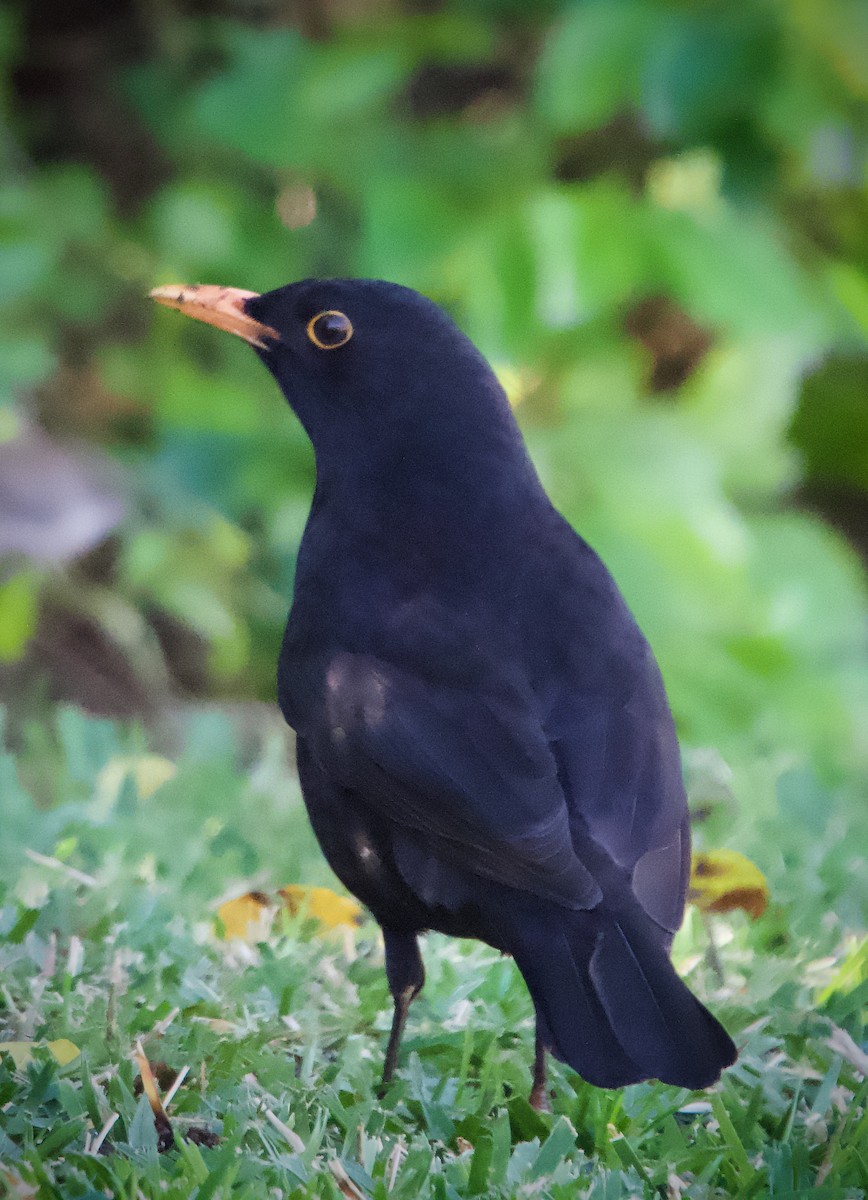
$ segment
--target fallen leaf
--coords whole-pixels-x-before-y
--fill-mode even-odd
[[[366,1200],[365,1195],[350,1178],[343,1166],[337,1159],[329,1159],[328,1164],[329,1168],[341,1193],[349,1200]]]
[[[720,913],[742,909],[755,919],[765,911],[769,897],[768,884],[762,872],[742,853],[730,849],[719,849],[693,855],[688,899],[704,913]]]
[[[57,1039],[46,1043],[48,1049],[59,1065],[64,1066],[68,1064],[80,1055],[80,1049],[72,1042],[68,1039]]]
[[[204,1127],[195,1125],[188,1127],[184,1136],[186,1140],[197,1145],[213,1148],[220,1144],[221,1139],[219,1134]]]
[[[98,792],[104,803],[112,805],[116,802],[126,777],[132,776],[139,796],[143,799],[148,799],[164,784],[176,776],[177,767],[173,762],[163,756],[155,755],[137,755],[133,756],[119,756],[110,760],[100,772],[97,782]]]
[[[209,1018],[197,1016],[192,1019],[203,1022],[213,1031],[219,1034],[231,1034],[236,1030],[236,1026],[231,1022],[222,1018]]]
[[[306,1148],[304,1142],[298,1134],[290,1128],[268,1108],[264,1108],[264,1115],[269,1122],[284,1138],[294,1153],[299,1154],[303,1154]]]
[[[21,1200],[37,1200],[39,1193],[39,1185],[24,1181],[21,1175],[12,1168],[0,1165],[0,1182],[5,1181],[6,1190],[2,1194]]]
[[[159,1151],[163,1152],[172,1148],[174,1144],[174,1136],[171,1124],[159,1095],[156,1080],[149,1062],[142,1048],[141,1041],[137,1041],[134,1055],[140,1070],[142,1087],[150,1105],[157,1134],[157,1146]]]
[[[340,928],[355,928],[363,921],[363,909],[349,897],[340,895],[328,888],[291,884],[280,889],[273,897],[261,891],[251,891],[220,905],[217,911],[225,939],[235,938],[251,942],[263,941],[269,936],[276,913],[282,908],[292,915],[317,921],[321,933]]]
[[[689,1188],[689,1181],[678,1176],[674,1171],[670,1171],[667,1180],[667,1200],[680,1200],[684,1193]]]
[[[279,891],[289,912],[293,914],[307,916],[316,920],[326,929],[331,929],[341,926],[355,927],[362,923],[363,911],[359,905],[349,897],[340,895],[328,888],[299,885],[288,885]]]
[[[59,1039],[47,1042],[9,1041],[0,1042],[0,1053],[8,1053],[12,1059],[17,1069],[23,1069],[33,1060],[35,1051],[40,1048],[47,1048],[60,1066],[64,1066],[73,1061],[80,1053],[79,1048],[68,1039]]]
[[[217,915],[223,929],[223,936],[227,939],[235,938],[252,942],[263,941],[270,932],[276,907],[275,903],[264,893],[253,890],[218,906]]]

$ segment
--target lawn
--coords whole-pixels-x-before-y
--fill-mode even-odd
[[[267,713],[243,739],[224,714],[208,710],[183,719],[182,747],[167,755],[161,736],[95,719],[61,708],[51,726],[31,726],[0,761],[3,813],[0,914],[0,1040],[13,1044],[0,1057],[0,1187],[13,1196],[167,1198],[351,1197],[400,1198],[705,1196],[856,1198],[868,1194],[868,1084],[864,1051],[868,948],[863,937],[868,826],[863,795],[828,794],[804,771],[783,772],[765,811],[752,814],[749,851],[770,880],[771,902],[765,915],[704,918],[692,908],[674,950],[679,967],[732,1031],[742,1054],[717,1087],[697,1095],[655,1083],[603,1092],[553,1063],[551,1115],[528,1106],[533,1046],[532,1013],[525,989],[512,963],[483,946],[430,935],[424,949],[429,982],[412,1011],[397,1078],[383,1094],[378,1081],[391,1011],[375,924],[330,929],[302,916],[279,918],[258,944],[223,937],[216,911],[222,900],[254,888],[270,893],[286,883],[333,884],[308,829],[283,730]],[[163,1098],[182,1073],[160,1130],[141,1084],[137,1044],[147,1058]],[[730,796],[704,806],[698,836],[729,810]],[[708,956],[710,933],[718,950],[722,979]]]

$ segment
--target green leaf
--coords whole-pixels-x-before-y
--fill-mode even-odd
[[[552,1174],[564,1159],[572,1155],[576,1148],[576,1131],[566,1118],[562,1117],[555,1122],[549,1135],[541,1147],[530,1168],[530,1178],[539,1179]]]
[[[0,340],[0,403],[13,396],[16,391],[32,387],[44,380],[53,370],[56,364],[55,356],[44,336],[22,332],[13,338],[5,334]]]
[[[754,216],[724,206],[705,219],[696,219],[683,213],[657,209],[650,214],[650,233],[657,254],[660,284],[697,317],[743,337],[779,334],[800,335],[806,348],[819,345],[828,332],[832,317],[823,297],[818,296],[794,258],[790,256],[773,224],[761,216]]]
[[[719,1093],[714,1093],[711,1099],[712,1109],[720,1127],[722,1137],[743,1185],[747,1186],[755,1175],[755,1169],[751,1163],[727,1109],[723,1095]]]
[[[177,265],[177,269],[207,270],[231,257],[238,234],[235,224],[234,196],[196,182],[188,181],[165,188],[154,201],[150,215],[154,230],[154,240],[159,253],[165,260]]]
[[[629,107],[637,97],[639,73],[645,41],[656,20],[652,5],[635,0],[591,0],[571,7],[567,14],[549,33],[538,63],[535,93],[536,105],[549,126],[557,133],[579,133],[605,123],[620,109]]]
[[[158,1140],[154,1117],[146,1095],[141,1095],[138,1101],[132,1121],[129,1126],[127,1142],[133,1149],[142,1151],[151,1158],[156,1157]]]
[[[492,1138],[483,1134],[477,1141],[471,1161],[470,1172],[468,1178],[467,1189],[468,1195],[478,1195],[485,1192],[492,1159]]]
[[[712,137],[733,122],[749,119],[774,68],[777,49],[773,26],[765,11],[759,6],[717,9],[713,6],[698,6],[662,15],[649,39],[642,74],[642,108],[653,130],[659,137],[698,141]]]
[[[305,146],[308,137],[299,104],[299,77],[306,59],[304,44],[296,33],[289,31],[260,32],[236,27],[226,29],[226,41],[231,57],[229,67],[202,87],[195,98],[194,113],[198,124],[206,134],[266,163],[277,165],[285,163],[288,140],[296,137],[299,151]]]
[[[4,308],[19,303],[33,291],[48,276],[53,264],[53,258],[49,247],[39,240],[15,241],[0,238],[0,276],[4,281],[2,304]]]
[[[459,248],[462,234],[462,215],[447,196],[428,183],[413,178],[381,177],[372,182],[366,192],[358,257],[358,271],[360,275],[378,274],[403,283],[438,278],[437,265],[445,255]]]
[[[643,211],[632,202],[626,188],[607,181],[581,190],[565,189],[539,193],[528,212],[528,225],[535,255],[536,305],[538,315],[543,324],[556,328],[565,328],[589,321],[602,312],[612,311],[640,289],[650,275],[642,224]],[[621,231],[617,240],[606,235],[614,227]]]
[[[846,483],[868,490],[868,356],[852,354],[832,356],[805,379],[789,435],[805,457],[809,477],[823,482]]]
[[[0,585],[0,661],[15,661],[24,654],[29,640],[35,630],[38,616],[38,601],[39,579],[33,572],[21,572]]]

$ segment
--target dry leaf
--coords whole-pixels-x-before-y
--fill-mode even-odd
[[[235,938],[250,942],[262,941],[268,937],[277,911],[282,907],[292,915],[311,919],[317,922],[322,933],[338,928],[355,929],[363,919],[363,909],[348,896],[342,896],[327,888],[293,884],[285,886],[273,897],[261,891],[252,891],[219,905],[218,914],[226,938]]]
[[[720,849],[693,855],[688,899],[704,913],[720,913],[742,909],[755,919],[761,916],[767,906],[769,895],[768,885],[764,876],[751,860],[737,851],[728,849]]]
[[[329,1159],[328,1165],[340,1191],[349,1200],[366,1200],[365,1195],[350,1178],[343,1166],[337,1159]]]
[[[325,887],[312,887],[300,885],[288,885],[279,891],[289,912],[295,915],[300,914],[314,919],[327,930],[342,926],[357,927],[363,921],[363,911],[359,905],[349,897],[340,895]]]
[[[155,1078],[149,1062],[142,1048],[141,1041],[137,1041],[134,1056],[139,1067],[143,1090],[147,1098],[153,1114],[157,1137],[158,1150],[162,1152],[172,1148],[174,1144],[174,1136],[171,1124],[159,1095]]]
[[[17,1069],[24,1069],[32,1060],[36,1049],[43,1047],[47,1048],[60,1066],[64,1066],[73,1061],[80,1053],[79,1048],[68,1039],[59,1039],[47,1042],[9,1041],[0,1042],[0,1053],[8,1053],[12,1058]]]
[[[38,1200],[40,1185],[26,1182],[19,1173],[10,1167],[0,1164],[0,1183],[5,1184],[6,1190],[1,1194],[14,1197],[18,1200]]]
[[[303,1154],[306,1148],[305,1144],[301,1138],[295,1131],[290,1128],[269,1109],[265,1107],[264,1114],[266,1118],[270,1123],[284,1138],[295,1154]]]
[[[833,1052],[847,1061],[862,1077],[868,1077],[868,1055],[855,1042],[847,1031],[837,1026],[832,1026],[832,1034],[827,1040],[826,1044]]]
[[[174,778],[178,767],[167,758],[157,755],[136,755],[134,756],[119,756],[111,759],[100,772],[97,783],[98,792],[104,803],[115,803],[127,776],[132,776],[139,796],[143,799],[147,799],[152,795],[165,783]]]
[[[258,891],[251,891],[218,906],[217,915],[223,927],[223,936],[228,939],[235,938],[251,942],[264,941],[270,932],[276,907],[275,903],[265,893]]]

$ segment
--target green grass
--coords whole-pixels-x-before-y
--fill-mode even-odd
[[[105,765],[146,750],[144,735],[65,710],[51,729],[30,729],[16,755],[0,757],[3,837],[0,847],[0,1040],[72,1040],[82,1053],[63,1067],[42,1047],[22,1068],[0,1055],[0,1194],[72,1198],[369,1197],[373,1198],[566,1197],[863,1197],[868,1191],[868,1083],[827,1043],[834,1023],[864,1046],[868,958],[864,937],[865,796],[830,795],[816,829],[792,817],[817,782],[791,776],[776,800],[746,824],[754,843],[741,845],[769,871],[773,902],[768,915],[753,925],[740,915],[714,925],[726,976],[721,986],[706,961],[706,928],[693,912],[675,945],[678,964],[730,1028],[742,1050],[740,1061],[710,1093],[692,1094],[658,1084],[601,1092],[556,1063],[551,1068],[554,1113],[540,1116],[527,1104],[533,1048],[532,1010],[514,966],[485,947],[431,936],[424,947],[429,982],[412,1011],[397,1078],[382,1096],[378,1081],[390,1012],[377,929],[368,923],[353,937],[325,936],[296,920],[255,948],[222,942],[214,932],[215,905],[234,890],[330,880],[307,826],[294,777],[286,764],[286,737],[276,724],[240,750],[224,717],[210,715],[187,724],[175,777],[144,798],[131,775]],[[175,1072],[189,1070],[168,1109],[176,1144],[161,1151],[148,1101],[138,1093],[134,1048],[139,1038],[165,1092]],[[93,1142],[113,1118],[98,1154]]]

